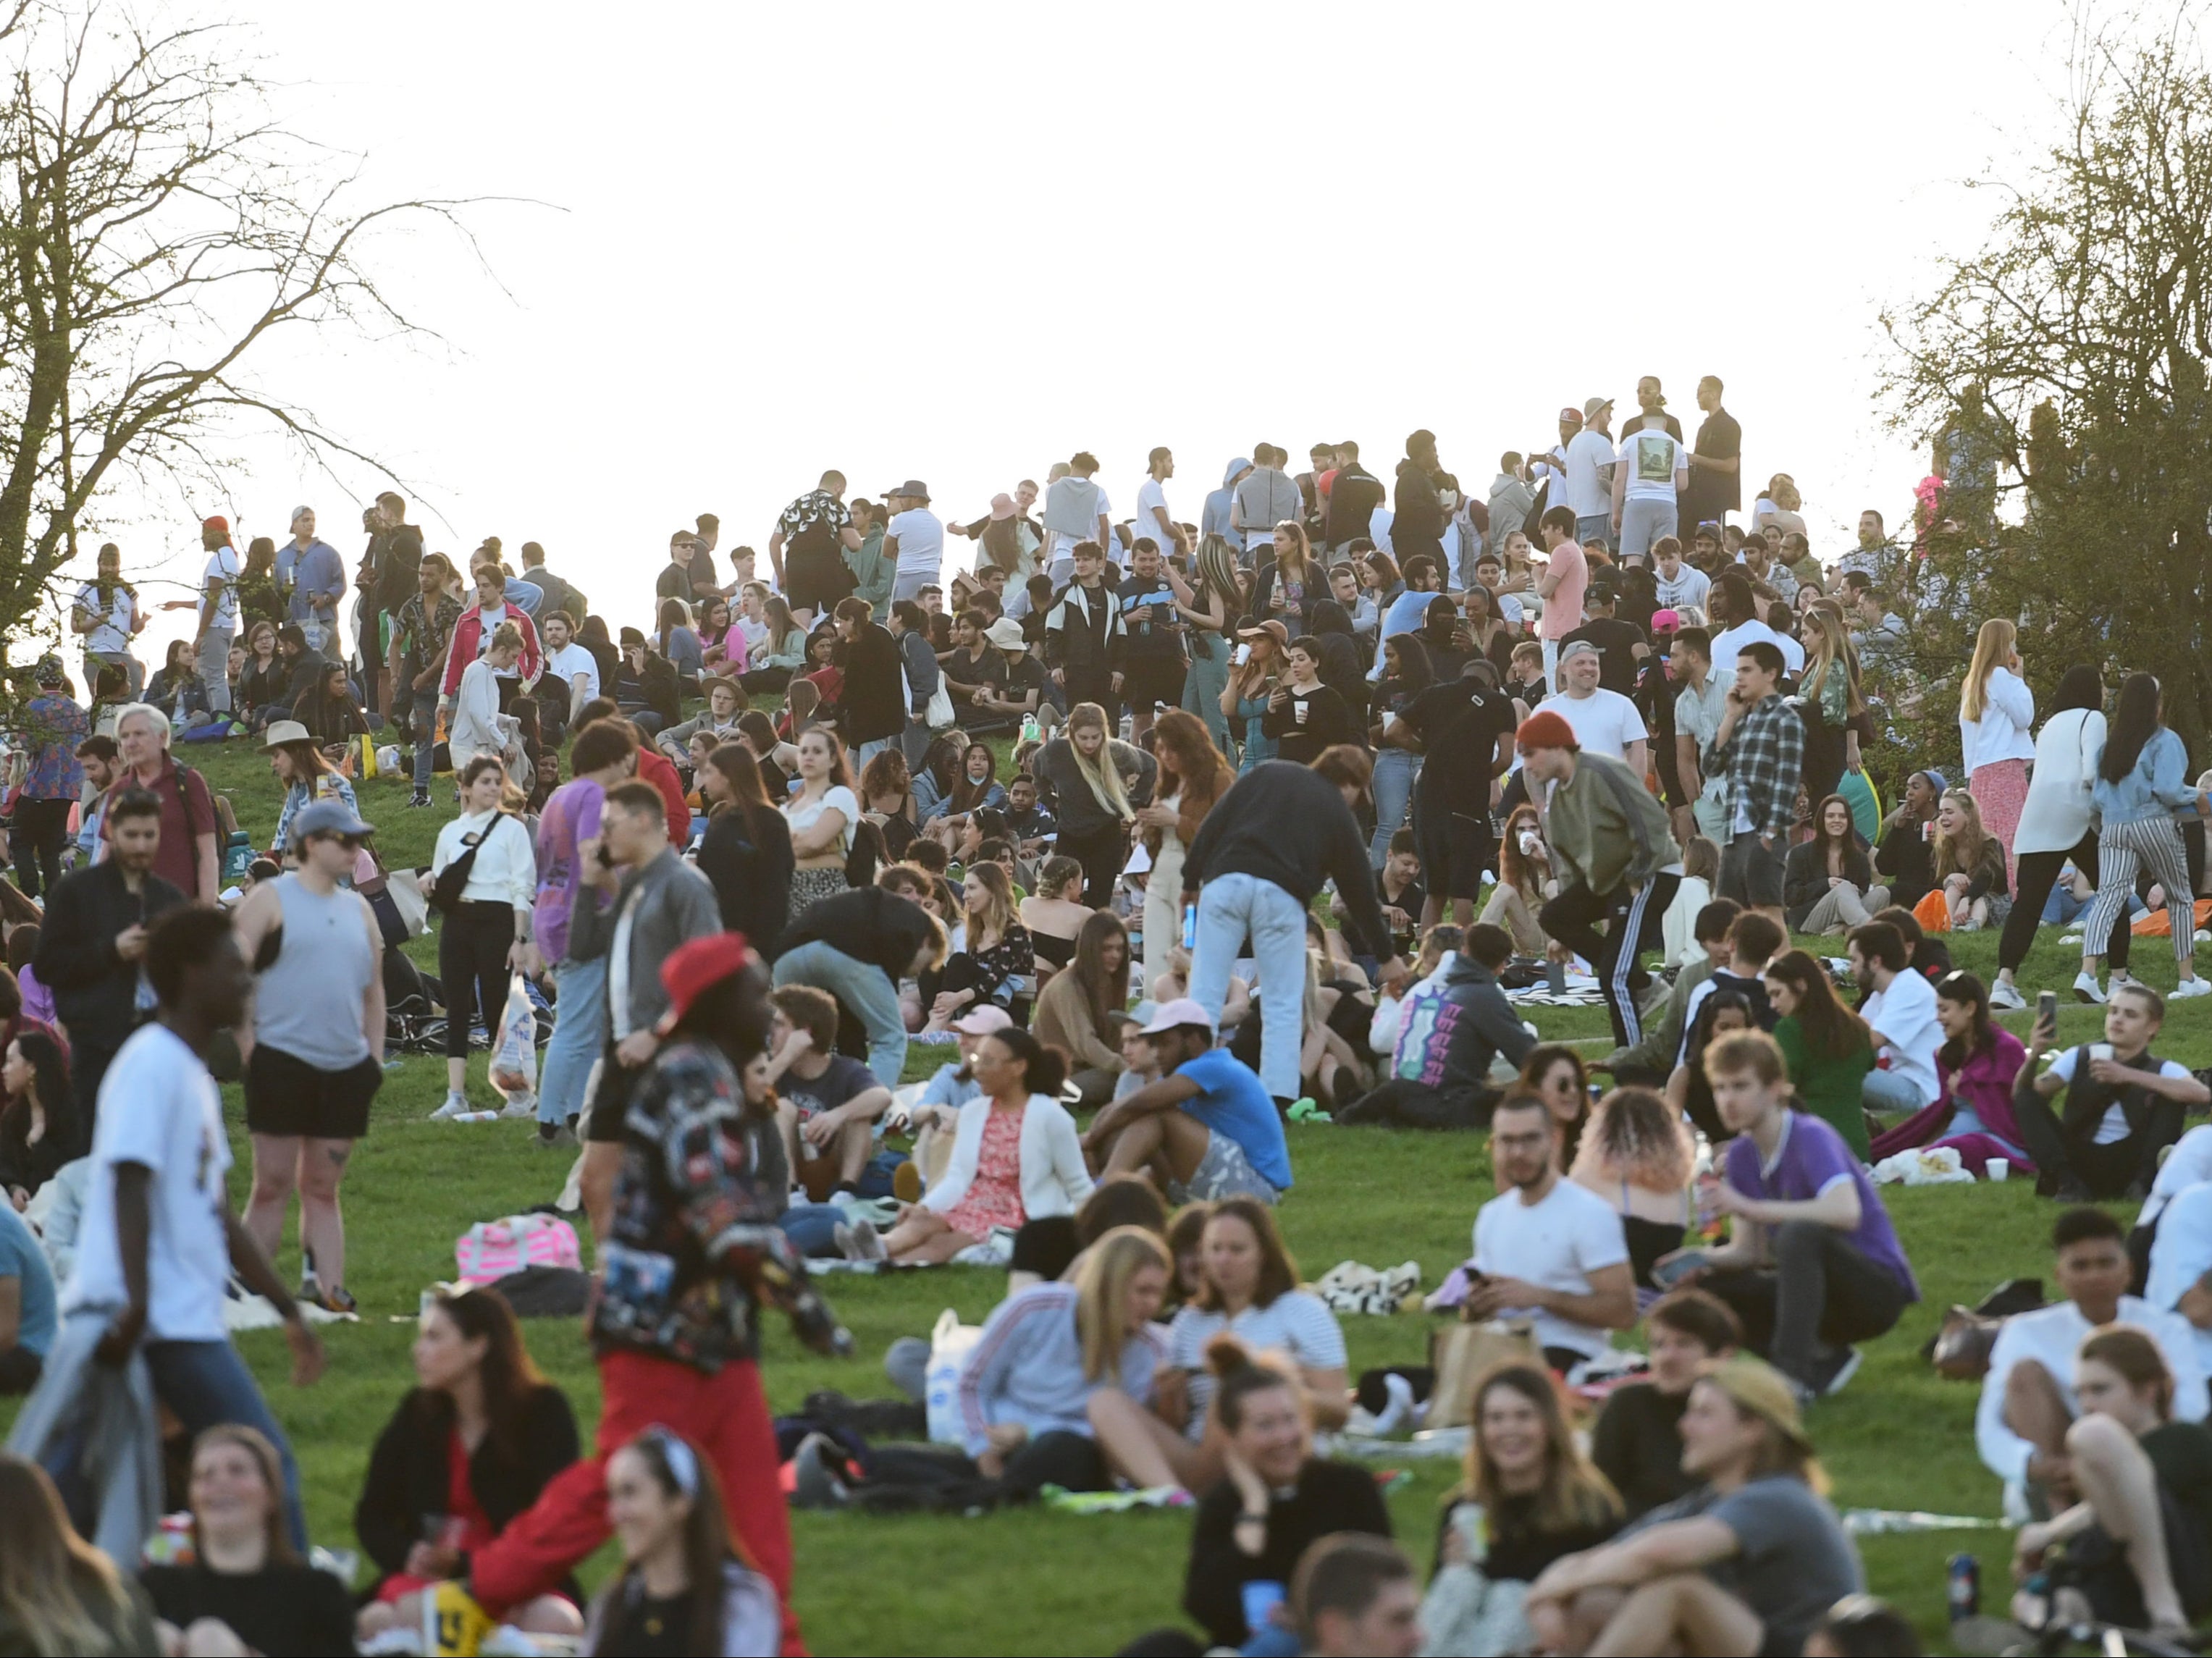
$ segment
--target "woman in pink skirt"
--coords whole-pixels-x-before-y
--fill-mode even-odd
[[[1984,828],[2004,847],[2008,884],[2014,874],[2014,841],[2027,791],[2027,763],[2035,755],[2031,732],[2034,711],[2033,695],[2024,680],[2015,626],[2010,620],[1993,618],[1983,623],[1961,693],[1960,723],[1968,787],[1979,810]]]
[[[839,1230],[838,1241],[848,1258],[917,1264],[939,1264],[988,1238],[995,1229],[1017,1230],[1029,1220],[1073,1214],[1093,1189],[1073,1119],[1056,1098],[1065,1079],[1064,1059],[1022,1029],[1008,1027],[978,1042],[968,1069],[983,1094],[961,1108],[949,1163],[940,1181],[917,1203],[903,1206],[891,1231],[881,1236],[865,1220]]]

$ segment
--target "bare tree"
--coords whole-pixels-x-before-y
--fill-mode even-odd
[[[118,485],[206,495],[225,466],[224,448],[255,430],[281,432],[321,466],[345,458],[386,472],[289,392],[261,383],[269,342],[299,331],[337,327],[377,337],[435,337],[398,307],[368,264],[368,245],[378,232],[417,224],[452,230],[475,252],[460,200],[422,199],[352,207],[353,167],[272,117],[269,86],[241,62],[248,44],[236,25],[185,25],[150,33],[124,11],[97,1],[0,0],[0,44],[7,79],[0,93],[0,630],[20,624],[75,555],[78,527]]]

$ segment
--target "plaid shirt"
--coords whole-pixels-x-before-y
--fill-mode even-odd
[[[1798,714],[1778,693],[1771,695],[1741,716],[1729,740],[1709,745],[1704,760],[1709,775],[1728,775],[1732,826],[1747,819],[1753,832],[1786,835],[1793,825],[1802,769],[1803,725]]]
[[[803,1259],[775,1221],[777,1206],[758,1181],[745,1130],[741,1084],[723,1053],[697,1042],[678,1041],[660,1049],[636,1084],[625,1114],[622,1163],[615,1187],[611,1235],[601,1251],[603,1272],[588,1320],[594,1346],[643,1351],[709,1372],[757,1353],[757,1307],[764,1300],[787,1313],[802,1339],[822,1351],[850,1343],[808,1281]]]

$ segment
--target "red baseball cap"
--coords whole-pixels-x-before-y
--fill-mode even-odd
[[[665,957],[659,970],[661,981],[670,998],[670,1008],[656,1027],[657,1033],[665,1036],[681,1021],[701,996],[722,981],[744,970],[757,959],[743,934],[725,931],[689,941]]]

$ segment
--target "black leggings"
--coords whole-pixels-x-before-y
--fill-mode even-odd
[[[35,899],[40,896],[41,884],[49,892],[60,880],[62,855],[68,841],[68,817],[73,801],[67,799],[19,799],[15,806],[10,837],[17,883],[25,896]]]
[[[514,939],[514,909],[504,903],[489,901],[465,901],[445,917],[440,931],[439,966],[446,1004],[447,1058],[466,1058],[469,1053],[472,1000],[489,1036],[496,1043],[497,1024],[506,1002],[509,981],[507,956]]]
[[[1063,828],[1054,847],[1060,854],[1073,858],[1081,865],[1085,879],[1082,903],[1093,909],[1110,908],[1115,889],[1128,853],[1128,831],[1124,826],[1115,823],[1100,829],[1073,835]]]
[[[2029,952],[2046,902],[2064,863],[2070,859],[2084,872],[2098,878],[2100,853],[2097,835],[2091,830],[2071,851],[2027,853],[2017,854],[2014,906],[2005,922],[2000,943],[1999,966],[2001,969],[2015,969]],[[2128,966],[2131,937],[2130,917],[2123,912],[2111,930],[2105,953],[2113,969],[2124,970]],[[2084,951],[2096,954],[2093,941],[2084,938]]]

